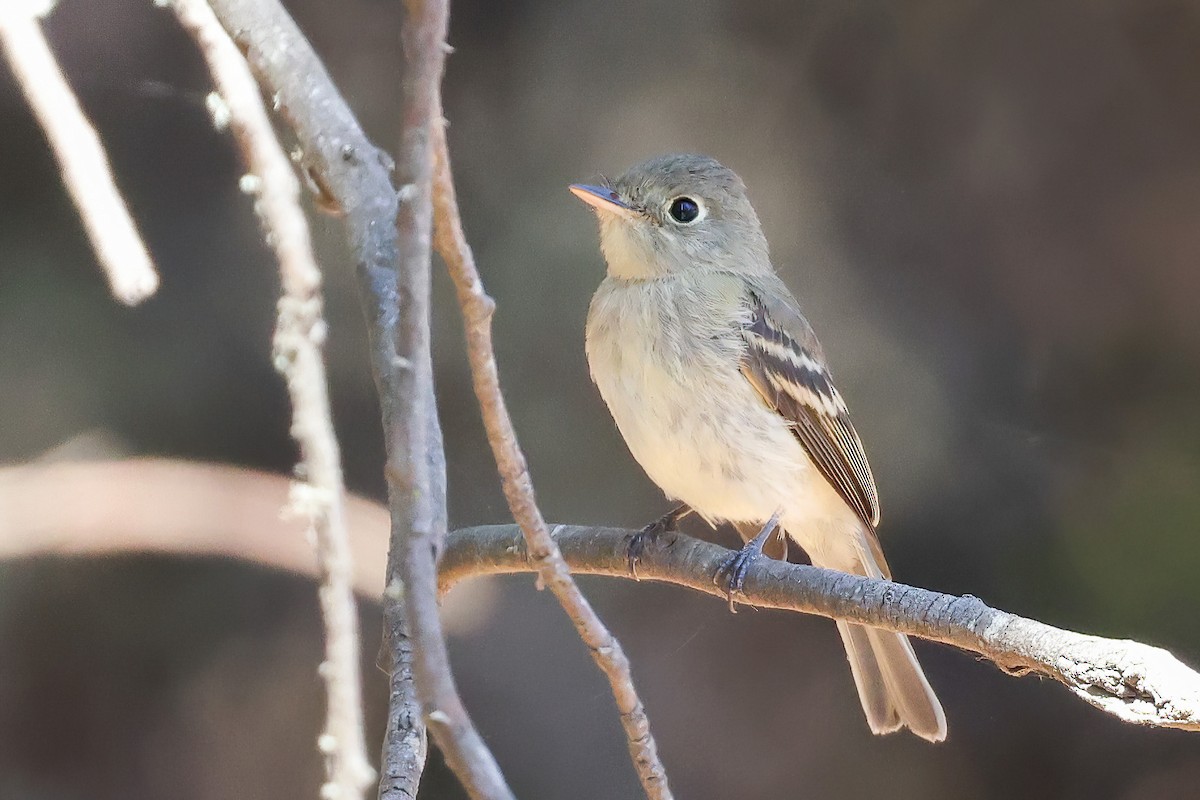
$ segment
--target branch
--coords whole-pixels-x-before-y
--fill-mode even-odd
[[[135,458],[115,461],[59,462],[0,467],[0,560],[49,555],[69,556],[151,552],[193,557],[228,557],[308,576],[318,574],[314,554],[297,520],[281,518],[280,510],[288,501],[289,481],[282,476],[226,465],[148,458]],[[353,585],[366,601],[376,602],[385,586],[376,566],[387,550],[387,511],[374,501],[350,495],[346,510],[354,556]]]
[[[463,317],[474,388],[508,504],[520,528],[541,584],[550,588],[566,612],[595,661],[609,681],[635,768],[647,796],[653,800],[669,800],[672,796],[643,705],[633,684],[630,664],[618,640],[609,631],[577,587],[537,505],[530,475],[502,394],[490,329],[496,303],[485,292],[463,231],[454,188],[444,125],[437,125],[435,136],[437,163],[434,188],[436,246],[454,280]]]
[[[321,578],[313,546],[305,539],[305,522],[279,512],[288,502],[293,480],[290,476],[216,463],[139,457],[116,460],[42,461],[20,465],[0,465],[0,561],[47,557],[109,557],[146,552],[181,558],[216,558],[236,560],[317,580]],[[353,583],[362,606],[378,606],[383,596],[385,575],[377,567],[387,556],[390,516],[385,504],[350,493],[346,497],[346,518],[354,568]],[[472,630],[490,614],[495,589],[486,582],[477,582],[440,607],[446,630]]]
[[[398,289],[398,198],[389,178],[390,158],[368,141],[313,50],[277,0],[211,0],[220,22],[242,49],[259,80],[297,136],[303,153],[303,164],[330,203],[342,210],[359,275],[360,295],[367,321],[372,370],[380,400],[387,451],[392,538],[385,616],[392,661],[391,699],[381,772],[380,797],[415,797],[424,761],[423,717],[439,723],[431,729],[447,760],[473,797],[504,798],[512,797],[494,759],[468,717],[455,688],[437,610],[429,539],[445,528],[444,462],[433,402],[427,352],[427,298]],[[417,282],[428,269],[428,238],[411,242],[418,254],[406,253],[405,266],[415,268]],[[405,127],[423,124],[409,104],[405,112]],[[440,76],[440,48],[442,26],[437,31],[434,78]],[[398,330],[400,318],[419,327],[415,334]],[[413,672],[421,706],[413,694]],[[400,594],[418,603],[405,606]],[[414,538],[426,545],[409,548]],[[397,348],[403,333],[405,349]]]
[[[1041,674],[1061,682],[1084,701],[1123,720],[1142,725],[1200,730],[1200,675],[1165,650],[1128,640],[1115,640],[1072,632],[998,610],[969,595],[959,597],[885,581],[763,558],[751,565],[740,600],[750,605],[808,613],[870,625],[947,644],[985,656],[1010,675]],[[462,529],[449,535],[441,564],[441,589],[443,594],[466,577],[533,571],[519,528],[509,525]],[[670,545],[652,549],[640,559],[637,576],[688,587],[724,599],[725,593],[711,578],[731,552],[711,543],[678,534]],[[579,573],[629,578],[626,546],[631,530],[556,525],[554,537],[573,570]]]
[[[175,0],[174,9],[181,23],[197,42],[228,112],[228,120],[253,181],[242,181],[257,192],[256,210],[278,262],[283,291],[274,338],[275,366],[285,380],[293,409],[292,435],[301,449],[300,480],[292,486],[291,509],[308,521],[309,534],[314,537],[321,579],[319,595],[325,627],[325,659],[320,668],[327,690],[327,719],[318,744],[326,759],[326,783],[320,794],[342,800],[360,799],[375,777],[366,753],[360,678],[360,645],[353,582],[353,562],[345,516],[345,494],[339,449],[333,425],[323,355],[326,326],[322,313],[321,273],[313,255],[309,228],[300,204],[300,186],[289,159],[278,142],[256,84],[245,61],[204,0]]]
[[[59,165],[64,183],[79,213],[97,258],[105,272],[113,295],[126,305],[136,305],[153,294],[158,286],[158,277],[146,248],[117,188],[99,137],[85,116],[53,56],[37,20],[52,11],[54,0],[0,0],[0,48],[47,138]]]
[[[436,556],[447,531],[444,449],[435,401],[432,371],[430,312],[433,147],[432,140],[445,58],[444,41],[448,24],[448,0],[407,0],[401,38],[406,64],[402,95],[400,145],[396,169],[402,198],[396,220],[401,245],[398,285],[401,320],[394,332],[397,361],[402,366],[389,390],[406,406],[390,426],[389,477],[400,497],[410,498],[407,529],[394,528],[388,568],[392,580],[401,579],[405,600],[413,615],[417,658],[413,665],[427,725],[447,761],[473,798],[513,799],[496,762],[473,725],[456,689],[439,620]]]
[[[314,574],[311,548],[302,545],[296,524],[281,521],[277,512],[287,494],[284,477],[226,466],[151,459],[0,467],[0,560],[47,554],[101,554],[141,552],[228,556],[304,574]],[[1200,676],[1163,650],[1137,643],[1076,634],[990,608],[976,598],[951,596],[886,582],[763,559],[751,567],[743,599],[750,604],[853,620],[946,643],[987,657],[1009,674],[1039,673],[1062,682],[1087,701],[1129,722],[1194,730],[1200,728]],[[520,530],[509,525],[463,529],[449,535],[441,565],[441,592],[470,577],[533,571]],[[714,569],[730,552],[716,545],[679,535],[669,546],[650,550],[639,563],[639,576],[696,589],[724,600],[724,593],[710,581]],[[556,525],[553,535],[576,573],[629,577],[625,546],[630,530]],[[387,513],[375,503],[350,496],[348,509],[358,563],[369,563],[384,553]],[[382,587],[377,572],[358,569],[357,585],[365,600],[378,597]]]

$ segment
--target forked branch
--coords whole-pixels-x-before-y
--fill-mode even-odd
[[[371,365],[379,396],[385,437],[392,531],[385,609],[392,666],[392,695],[381,769],[380,797],[415,797],[424,761],[424,721],[429,720],[437,743],[473,798],[512,798],[495,760],[473,726],[457,694],[436,606],[436,578],[432,547],[445,530],[445,467],[434,403],[428,346],[429,186],[432,152],[419,141],[432,123],[428,94],[436,94],[440,77],[446,0],[414,5],[405,27],[410,63],[404,113],[405,144],[398,170],[406,185],[404,214],[397,224],[401,203],[390,177],[391,160],[368,140],[307,40],[277,0],[209,0],[224,28],[242,49],[254,73],[299,141],[303,165],[330,204],[342,212],[358,274],[370,345]]]

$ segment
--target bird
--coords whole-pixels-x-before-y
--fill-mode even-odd
[[[814,565],[870,578],[891,578],[876,532],[881,515],[875,481],[843,398],[834,385],[821,345],[798,303],[772,266],[767,240],[741,177],[712,158],[691,153],[653,157],[603,185],[572,184],[569,190],[595,210],[607,273],[589,304],[585,340],[590,374],[635,460],[666,495],[681,504],[631,538],[629,548],[631,570],[647,546],[689,512],[714,525],[731,522],[746,544],[719,568],[715,580],[726,583],[731,605],[751,563],[762,556],[785,559],[789,540],[803,549]],[[933,743],[946,739],[946,716],[905,635],[838,620],[837,624],[869,728],[878,735],[903,728]]]

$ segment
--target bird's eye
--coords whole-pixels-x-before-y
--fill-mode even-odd
[[[671,217],[676,221],[682,224],[690,224],[696,221],[701,217],[702,209],[699,203],[690,197],[684,196],[680,196],[671,201],[668,211]]]

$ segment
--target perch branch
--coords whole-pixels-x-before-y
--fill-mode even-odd
[[[327,691],[327,717],[318,746],[325,757],[326,780],[321,797],[342,800],[360,799],[375,777],[366,752],[360,676],[360,644],[353,581],[354,569],[345,513],[345,493],[339,448],[332,421],[323,353],[326,325],[322,311],[321,273],[313,253],[307,220],[300,206],[300,185],[289,159],[278,142],[255,81],[245,61],[205,0],[175,0],[174,9],[181,23],[198,44],[228,114],[228,122],[249,171],[241,185],[257,196],[255,208],[278,262],[283,293],[279,301],[274,343],[274,364],[285,380],[293,410],[291,432],[301,450],[300,479],[292,487],[290,509],[308,521],[308,533],[314,537],[321,580],[319,596],[325,627],[325,658],[320,669]]]
[[[295,525],[282,522],[276,513],[287,491],[284,478],[226,466],[136,458],[128,461],[42,464],[0,468],[0,559],[47,554],[107,554],[150,551],[188,555],[221,555],[312,575],[312,550],[299,544]],[[1062,682],[1088,702],[1128,722],[1200,730],[1200,676],[1161,648],[1070,632],[990,608],[972,596],[957,597],[805,566],[763,559],[751,567],[742,600],[750,604],[853,620],[942,642],[988,657],[1009,674],[1041,674]],[[441,592],[471,577],[532,571],[522,533],[514,525],[468,528],[449,535],[441,565]],[[710,581],[712,572],[730,552],[716,545],[678,535],[670,545],[650,550],[639,564],[639,577],[685,586],[724,599],[724,593]],[[574,572],[629,578],[625,544],[631,530],[556,525],[553,535]],[[384,552],[387,512],[376,504],[350,496],[348,509],[357,547],[364,558]],[[359,587],[366,601],[381,592],[379,575],[359,569]],[[62,496],[77,500],[63,505]]]
[[[116,185],[103,147],[95,130],[88,121],[49,48],[38,20],[53,8],[53,0],[0,0],[0,46],[20,87],[45,133],[59,166],[64,183],[76,207],[97,258],[107,277],[113,295],[126,305],[136,305],[155,293],[159,281],[150,257]]]
[[[630,664],[622,648],[577,587],[537,505],[531,478],[502,394],[492,341],[491,326],[495,303],[483,288],[472,252],[462,230],[443,123],[435,131],[436,172],[434,181],[435,243],[452,276],[462,311],[474,388],[508,505],[522,532],[541,584],[550,588],[566,612],[595,661],[610,683],[634,765],[646,795],[653,800],[668,800],[672,797],[664,767],[659,759],[646,712],[633,684]]]
[[[419,383],[410,371],[426,369],[423,359],[397,349],[399,320],[427,326],[427,316],[413,312],[413,297],[399,291],[397,271],[400,260],[397,226],[398,198],[389,178],[391,160],[368,140],[306,39],[277,0],[211,0],[221,24],[243,50],[256,76],[296,135],[302,150],[302,163],[327,202],[343,212],[350,246],[358,267],[361,300],[367,320],[372,370],[380,400],[388,459],[387,472],[392,523],[391,568],[385,610],[392,665],[390,707],[381,769],[380,796],[386,798],[415,797],[424,761],[424,719],[431,715],[440,723],[432,730],[448,761],[474,797],[512,797],[494,759],[468,717],[455,689],[432,588],[420,605],[406,608],[402,597],[419,595],[435,576],[405,574],[413,562],[403,558],[412,531],[418,527],[444,528],[444,466],[429,380]],[[416,496],[406,490],[405,472],[415,469],[422,471],[427,482]],[[412,554],[432,566],[433,553],[417,547]],[[424,437],[423,451],[408,447]]]
[[[752,564],[739,600],[750,605],[796,611],[852,621],[948,644],[986,657],[1010,675],[1040,674],[1061,682],[1084,701],[1123,720],[1142,725],[1200,730],[1200,675],[1165,650],[1128,640],[1115,640],[1072,632],[992,608],[973,596],[953,596],[895,583],[761,558]],[[515,525],[464,528],[449,535],[441,564],[441,586],[443,593],[461,580],[472,576],[534,571],[520,531]],[[711,578],[730,552],[720,546],[678,534],[670,546],[653,549],[640,560],[637,576],[684,586],[724,599],[724,591]],[[553,536],[575,573],[629,577],[626,544],[632,530],[557,525]]]

